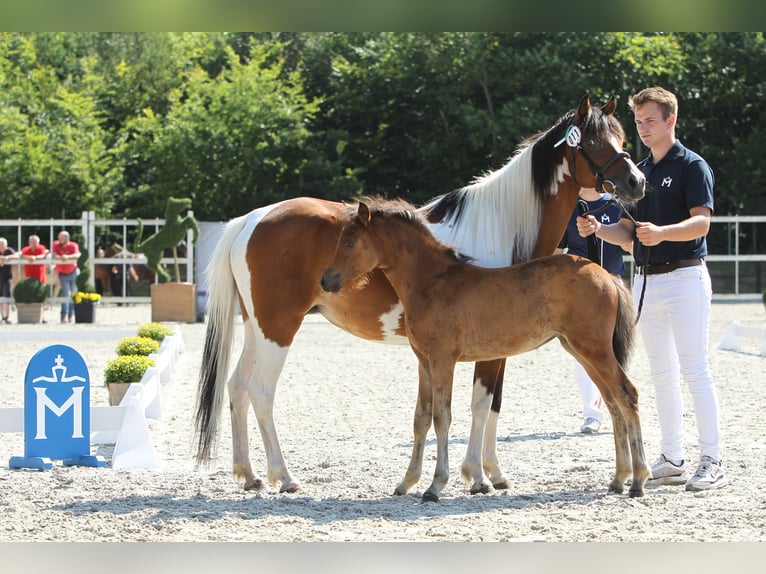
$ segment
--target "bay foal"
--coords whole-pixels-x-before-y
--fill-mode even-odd
[[[419,391],[414,420],[414,442],[409,468],[394,494],[406,494],[420,480],[426,435],[433,421],[437,439],[437,461],[433,481],[423,495],[423,501],[436,501],[448,479],[448,432],[451,421],[451,399],[455,362],[484,361],[525,353],[555,338],[586,368],[602,395],[613,419],[617,469],[608,491],[622,493],[626,479],[632,474],[629,496],[642,496],[649,472],[644,453],[638,410],[638,393],[624,371],[631,346],[635,319],[629,292],[604,269],[586,259],[565,255],[551,256],[503,268],[489,269],[473,265],[435,239],[422,216],[411,206],[401,201],[372,200],[371,207],[360,201],[356,214],[342,230],[334,258],[321,276],[321,287],[331,293],[356,283],[377,267],[383,271],[403,305],[408,339],[419,362]],[[491,393],[474,384],[471,431],[461,475],[472,482],[471,493],[487,492],[490,487],[482,465],[482,439],[490,408]]]

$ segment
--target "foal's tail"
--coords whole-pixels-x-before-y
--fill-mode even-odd
[[[613,334],[613,348],[615,356],[621,366],[625,369],[629,360],[633,347],[636,320],[631,293],[622,283],[620,280],[614,280],[617,287],[619,299],[615,328]]]
[[[195,417],[195,432],[197,445],[196,460],[198,465],[209,463],[215,450],[224,395],[224,388],[228,375],[228,368],[231,351],[238,293],[230,261],[232,247],[246,221],[246,215],[232,220],[226,225],[223,235],[217,245],[205,273],[208,286],[208,321],[197,393]]]

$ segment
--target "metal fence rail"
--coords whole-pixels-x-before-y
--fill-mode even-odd
[[[129,265],[146,265],[147,259],[143,254],[133,254],[129,257],[96,257],[97,234],[107,229],[110,235],[121,237],[120,245],[127,248],[129,232],[135,230],[138,224],[138,219],[95,219],[95,212],[82,212],[82,218],[46,219],[0,219],[0,229],[16,229],[15,247],[11,236],[6,235],[9,244],[19,253],[27,243],[28,235],[35,233],[41,236],[42,243],[50,250],[53,242],[57,237],[60,230],[67,229],[71,233],[73,229],[79,229],[84,240],[79,243],[81,251],[87,249],[89,256],[91,278],[95,281],[95,266],[100,264],[123,265],[123,293],[127,293],[128,275],[125,271]],[[187,249],[186,255],[178,257],[178,263],[186,269],[182,280],[194,283],[194,254],[193,231],[188,229],[186,240]],[[139,303],[150,302],[150,296],[106,296],[102,299],[104,303]],[[165,223],[164,219],[142,219],[144,238],[159,230]],[[49,303],[58,303],[67,302],[66,298],[57,297],[54,291],[55,282],[49,281]],[[56,264],[50,252],[45,259],[38,262],[50,266]],[[11,262],[17,269],[16,277],[21,277],[20,269],[24,262],[20,260],[15,260]],[[166,265],[174,264],[177,259],[170,257],[162,257],[161,262]],[[0,302],[12,302],[13,298],[0,298]],[[193,212],[188,210],[187,215],[193,216]],[[47,227],[47,238],[44,232]]]
[[[715,233],[716,238],[715,245],[725,244],[724,252],[710,252],[706,259],[713,283],[714,300],[758,300],[766,286],[766,253],[757,253],[758,238],[766,235],[766,216],[713,216],[709,237]],[[0,229],[16,228],[15,247],[12,238],[6,235],[10,245],[18,251],[27,243],[27,237],[33,230],[42,235],[41,230],[47,228],[50,241],[45,243],[48,248],[57,236],[58,230],[80,228],[90,257],[91,277],[95,277],[95,265],[102,264],[116,265],[145,264],[147,259],[141,254],[129,259],[117,257],[95,257],[96,250],[97,230],[110,229],[112,233],[122,238],[121,245],[127,246],[129,233],[137,227],[138,219],[96,219],[93,212],[84,212],[79,219],[0,220]],[[194,250],[192,230],[187,231],[187,254],[178,258],[179,265],[185,266],[185,281],[194,283]],[[104,296],[104,303],[150,302],[149,296],[125,296]],[[164,225],[164,219],[142,219],[145,234],[150,234]],[[627,267],[625,279],[632,283],[634,264],[632,256],[626,255],[624,259]],[[165,256],[161,262],[166,265],[174,264],[175,259]],[[123,273],[123,293],[127,293],[127,273]],[[52,292],[50,302],[59,303],[63,301]],[[7,298],[0,298],[2,302],[13,301]],[[23,265],[21,261],[15,261],[14,265]],[[748,240],[745,247],[743,238]]]

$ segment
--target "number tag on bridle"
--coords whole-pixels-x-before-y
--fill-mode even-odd
[[[580,128],[574,125],[570,125],[565,134],[563,138],[554,145],[554,149],[558,147],[565,142],[566,142],[569,147],[576,148],[580,144],[581,140],[581,133]]]

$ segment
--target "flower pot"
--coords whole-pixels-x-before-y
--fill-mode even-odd
[[[43,317],[44,303],[16,303],[18,322],[21,323],[34,324],[43,322]]]
[[[125,394],[128,390],[132,382],[111,382],[107,384],[109,396],[109,406],[119,406]]]
[[[95,316],[95,304],[91,301],[81,301],[83,302],[74,304],[75,316],[75,323],[93,323]]]
[[[192,323],[196,322],[196,287],[195,283],[170,282],[158,284],[152,284],[150,289],[152,322],[175,321]]]

